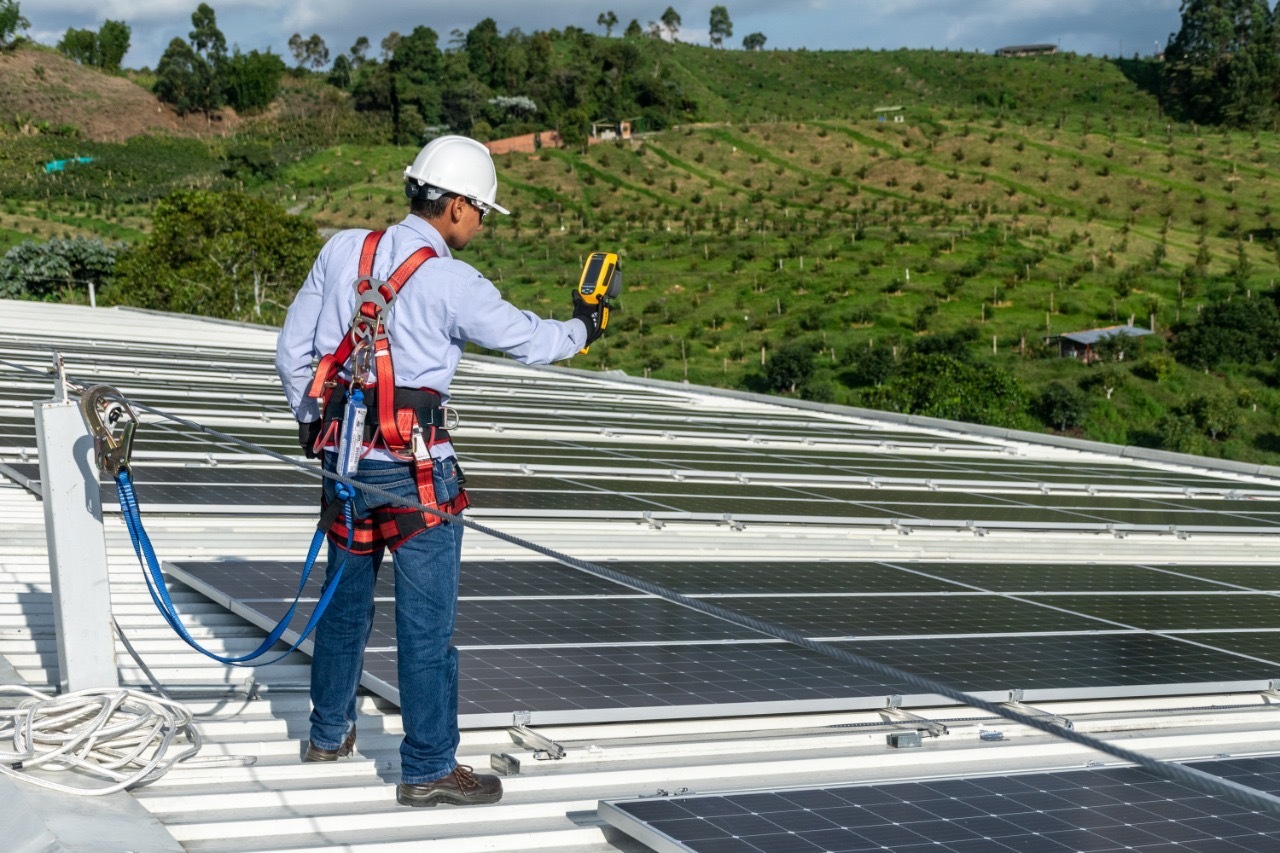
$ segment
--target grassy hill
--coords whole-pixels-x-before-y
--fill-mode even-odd
[[[875,385],[865,366],[879,356],[897,360],[922,342],[967,335],[972,359],[1013,373],[1034,397],[1052,381],[1086,392],[1089,410],[1072,432],[1108,442],[1159,444],[1155,421],[1199,395],[1228,392],[1244,422],[1225,440],[1205,441],[1195,449],[1234,458],[1276,461],[1279,400],[1270,367],[1211,374],[1175,365],[1163,354],[1170,329],[1217,301],[1254,299],[1273,285],[1277,251],[1272,178],[1280,167],[1276,137],[1170,124],[1142,85],[1152,67],[1067,55],[1014,60],[940,51],[743,53],[647,42],[651,61],[670,63],[701,121],[636,140],[499,158],[500,198],[516,215],[494,218],[464,257],[489,275],[513,302],[541,313],[568,316],[567,289],[588,252],[607,248],[623,254],[626,289],[608,335],[585,359],[587,366],[730,387],[765,388],[765,366],[789,342],[806,341],[817,351],[816,372],[799,391],[809,397],[856,403]],[[414,150],[360,142],[350,114],[331,104],[326,120],[321,95],[301,85],[293,93],[293,123],[263,123],[236,139],[196,142],[151,136],[116,145],[43,137],[7,137],[0,163],[0,241],[81,234],[131,240],[146,230],[148,202],[175,185],[247,186],[327,228],[382,226],[404,215],[400,174]],[[1048,336],[1132,320],[1160,332],[1107,372],[1057,357]],[[37,154],[74,149],[101,157],[95,169],[47,177],[22,173]],[[244,148],[268,152],[274,171],[245,170]],[[876,120],[875,106],[905,106],[902,123]],[[325,120],[352,141],[324,146]]]
[[[979,53],[916,50],[874,51],[723,51],[678,44],[648,43],[652,62],[670,62],[680,86],[698,103],[698,116],[707,121],[763,122],[791,119],[808,120],[867,117],[875,107],[897,105],[934,112],[976,108],[1006,113],[1057,115],[1087,111],[1119,118],[1156,112],[1155,98],[1125,76],[1126,72],[1139,79],[1147,77],[1144,63],[1120,63],[1068,53],[1013,61]]]

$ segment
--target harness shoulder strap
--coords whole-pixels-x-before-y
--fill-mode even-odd
[[[395,379],[390,350],[382,323],[380,319],[375,335],[374,357],[377,382],[379,387],[378,402],[379,429],[388,447],[402,447],[406,440],[400,433],[395,415],[394,395]],[[387,305],[426,261],[437,256],[431,247],[421,247],[402,262],[393,272],[386,283],[393,293],[386,299]]]
[[[328,401],[327,385],[333,380],[341,366],[347,362],[355,343],[354,336],[349,332],[343,336],[334,352],[325,355],[320,359],[311,385],[307,395],[315,400]],[[358,282],[370,276],[376,251],[384,231],[374,231],[367,234],[363,242],[358,267]]]
[[[364,239],[358,264],[356,288],[358,294],[361,298],[371,287],[373,265],[378,247],[385,231],[371,231]],[[333,355],[338,366],[345,364],[350,356],[356,342],[354,330],[344,335]],[[376,318],[377,310],[372,303],[362,301],[358,308],[359,313],[371,320]]]

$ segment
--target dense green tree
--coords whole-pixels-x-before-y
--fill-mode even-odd
[[[269,51],[260,54],[256,49],[244,55],[237,47],[227,62],[224,74],[226,102],[239,112],[255,112],[266,108],[277,97],[280,82],[285,70],[285,63],[280,57]]]
[[[155,94],[162,102],[172,105],[180,115],[198,111],[209,112],[221,105],[221,94],[214,95],[212,67],[181,38],[173,38],[163,54],[156,68]]]
[[[766,36],[762,33],[758,32],[753,32],[744,37],[742,44],[744,49],[748,51],[755,51],[763,49],[767,40]]]
[[[391,73],[390,62],[369,61],[358,68],[353,76],[351,87],[354,108],[358,111],[393,111],[393,102],[398,103],[394,97],[395,79]]]
[[[447,128],[461,133],[482,132],[487,138],[518,134],[553,127],[560,129],[570,145],[578,145],[578,121],[567,114],[575,110],[585,114],[583,133],[593,118],[639,118],[646,129],[660,129],[693,114],[696,108],[673,78],[673,65],[648,61],[645,47],[627,39],[602,39],[579,28],[525,34],[515,29],[500,35],[493,19],[484,19],[468,32],[456,31],[451,42],[457,48],[442,52],[435,31],[423,26],[403,38],[396,34],[391,59],[383,64],[373,59],[350,69],[350,89],[356,109],[390,111],[395,142],[416,145],[429,128]],[[338,62],[333,82],[340,85],[347,71]]]
[[[1234,126],[1252,126],[1269,120],[1275,111],[1278,66],[1271,10],[1265,0],[1182,0],[1180,30],[1169,38],[1163,73],[1166,102],[1171,111],[1187,119],[1207,124],[1228,124]]]
[[[569,148],[577,148],[585,146],[588,137],[590,122],[590,118],[586,112],[579,107],[566,111],[558,124],[558,132],[565,146]]]
[[[1193,396],[1182,408],[1180,413],[1191,417],[1198,428],[1213,441],[1228,437],[1243,424],[1244,418],[1234,398],[1225,391],[1220,390],[1215,392]]]
[[[674,41],[677,34],[682,23],[681,17],[672,6],[668,6],[661,16],[660,21],[667,33],[669,38]]]
[[[99,65],[99,50],[97,33],[88,29],[82,29],[68,28],[63,37],[56,45],[56,49],[74,61],[80,64],[95,67]]]
[[[240,193],[220,193],[209,191],[179,191],[159,201],[154,211],[151,234],[120,257],[111,284],[103,293],[103,301],[163,310],[268,323],[278,323],[320,248],[321,240],[310,221],[289,214],[269,201]]]
[[[438,46],[438,35],[433,29],[419,25],[408,35],[398,39],[393,55],[388,65],[393,96],[393,120],[397,129],[397,142],[417,143],[425,126],[438,124],[442,119],[443,101],[442,80],[448,79],[457,86],[465,86],[470,78],[444,75],[444,55]],[[471,93],[480,98],[477,103],[467,105],[470,118],[465,125],[449,123],[459,131],[469,127],[475,111],[488,100],[488,91]]]
[[[100,239],[76,237],[68,239],[54,238],[43,244],[28,240],[10,249],[0,260],[0,298],[8,298],[56,301],[67,292],[86,293],[91,286],[100,287],[111,277],[119,247],[107,244]]]
[[[1204,449],[1203,433],[1197,426],[1192,416],[1176,412],[1167,412],[1156,422],[1155,431],[1162,449],[1178,453],[1201,454]]]
[[[1256,298],[1214,303],[1206,307],[1194,323],[1179,328],[1173,346],[1174,354],[1180,363],[1199,369],[1210,369],[1224,363],[1254,364],[1273,360],[1280,351],[1280,311],[1270,298]]]
[[[352,65],[345,54],[339,54],[334,60],[327,78],[329,84],[344,90],[350,87],[352,80]]]
[[[21,14],[20,4],[12,0],[0,0],[0,49],[5,49],[15,46],[20,40],[20,33],[30,27],[30,22]]]
[[[502,46],[496,23],[493,18],[485,18],[465,34],[465,50],[469,67],[475,78],[483,84],[490,86],[499,78]]]
[[[644,32],[637,19],[632,19],[624,31],[624,38],[638,38],[643,36]]]
[[[492,95],[491,90],[475,79],[466,77],[453,79],[449,86],[440,93],[440,114],[443,122],[453,129],[463,132],[469,132],[472,126],[479,121],[484,120],[489,113],[489,101]]]
[[[784,344],[768,358],[765,369],[765,379],[771,391],[795,393],[798,387],[805,384],[813,374],[815,369],[813,347],[803,341],[791,340]]]
[[[1037,399],[1037,407],[1040,417],[1047,423],[1061,431],[1076,427],[1082,423],[1088,412],[1088,399],[1077,389],[1056,381],[1049,384]]]
[[[274,179],[278,176],[279,166],[268,146],[261,143],[249,142],[241,142],[230,147],[226,155],[226,165],[223,170],[225,175],[251,183]]]
[[[157,80],[154,90],[161,100],[174,106],[180,114],[199,110],[208,116],[226,103],[226,82],[227,58],[225,37],[217,27],[215,11],[207,4],[202,2],[193,13],[189,44],[176,38],[170,42],[157,67]]]
[[[851,368],[842,375],[842,380],[853,386],[879,386],[889,379],[897,369],[897,364],[890,347],[882,346],[860,349],[849,357]]]
[[[711,45],[715,47],[722,47],[725,39],[731,37],[733,33],[732,24],[727,8],[722,4],[711,7],[709,23],[709,36]]]
[[[881,386],[863,391],[862,401],[867,407],[959,421],[1017,428],[1029,426],[1026,391],[1011,374],[997,367],[955,358],[951,355],[914,353],[905,359],[898,372]]]
[[[98,54],[100,67],[107,71],[116,71],[120,70],[123,60],[129,49],[131,41],[131,28],[123,21],[106,20],[98,32]]]

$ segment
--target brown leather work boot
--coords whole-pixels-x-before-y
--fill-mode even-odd
[[[331,762],[350,755],[353,751],[356,737],[354,726],[338,749],[322,749],[309,741],[303,759],[303,763],[322,762]]]
[[[498,777],[486,774],[474,774],[470,766],[458,765],[450,774],[440,779],[420,784],[399,783],[397,787],[397,799],[400,804],[416,807],[432,807],[439,803],[445,803],[459,805],[495,803],[502,798],[502,784]]]

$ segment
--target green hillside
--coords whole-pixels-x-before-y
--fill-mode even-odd
[[[879,51],[719,51],[678,44],[647,43],[654,62],[670,62],[677,81],[698,106],[698,117],[708,121],[758,122],[785,119],[804,120],[865,117],[876,107],[898,105],[935,112],[977,108],[997,113],[1060,115],[1064,113],[1091,112],[1118,117],[1153,114],[1158,109],[1154,97],[1124,76],[1125,69],[1140,78],[1150,63],[1113,61],[1067,53],[1011,61],[980,53],[911,50]]]
[[[568,291],[587,253],[604,248],[622,253],[627,286],[607,335],[579,364],[627,373],[1068,431],[1085,437],[1256,460],[1280,461],[1275,414],[1280,405],[1272,362],[1205,367],[1183,352],[1176,363],[1168,350],[1173,330],[1230,301],[1269,317],[1277,248],[1270,178],[1280,169],[1280,145],[1273,136],[1197,128],[1164,119],[1153,96],[1133,81],[1152,76],[1151,66],[1066,55],[1006,61],[967,52],[719,52],[643,40],[646,61],[665,63],[697,120],[629,141],[498,158],[502,203],[516,214],[492,219],[464,257],[490,276],[513,302],[543,314],[568,316]],[[361,136],[359,116],[327,103],[303,80],[280,111],[294,119],[249,121],[237,136],[206,143],[146,137],[120,146],[47,136],[6,138],[0,161],[0,240],[86,235],[136,241],[155,199],[177,186],[249,189],[311,219],[321,229],[382,226],[404,215],[400,174],[415,148],[376,144],[374,131]],[[1091,366],[1058,357],[1052,335],[1131,321],[1158,331],[1106,364]],[[101,159],[95,168],[32,178],[34,160],[88,152]],[[908,394],[941,375],[967,398],[924,408]],[[901,105],[903,122],[878,120],[873,108]],[[984,395],[1009,401],[1002,412],[974,407]],[[342,144],[323,144],[326,123]],[[1068,414],[1049,404],[1065,392]]]

